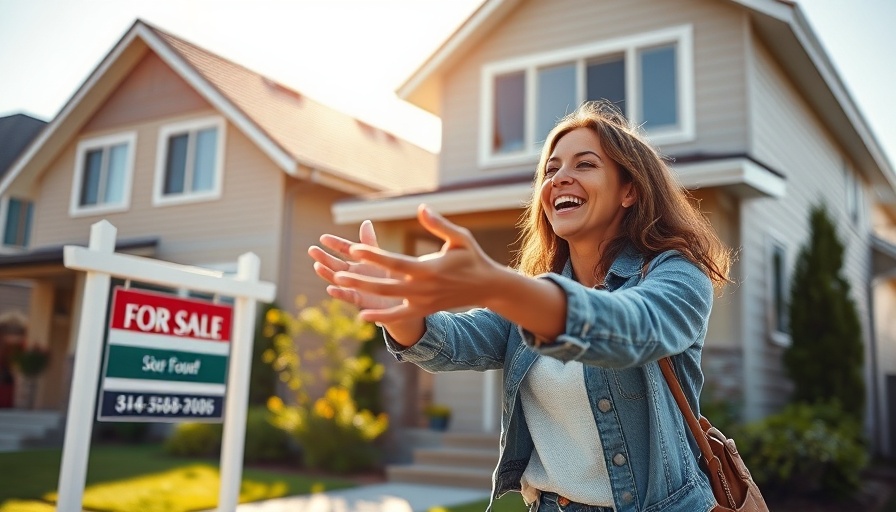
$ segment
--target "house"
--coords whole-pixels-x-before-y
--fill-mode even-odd
[[[250,251],[261,257],[260,279],[277,284],[277,303],[292,310],[296,296],[304,295],[313,303],[325,297],[324,286],[314,274],[306,249],[325,231],[354,235],[354,228],[334,225],[329,214],[333,202],[361,193],[412,191],[434,186],[435,155],[374,126],[340,112],[242,66],[137,19],[55,117],[19,157],[0,182],[0,196],[5,213],[15,204],[34,212],[31,224],[15,235],[5,226],[0,264],[0,282],[29,282],[28,339],[51,350],[51,366],[39,379],[34,404],[39,410],[65,411],[81,303],[84,274],[64,268],[61,249],[65,244],[87,245],[91,225],[105,218],[118,229],[118,251],[176,263],[235,273],[237,256]]]
[[[691,190],[722,239],[738,253],[731,284],[715,302],[705,346],[706,395],[735,402],[745,420],[755,420],[775,411],[786,402],[791,387],[782,367],[782,352],[790,342],[787,327],[788,280],[800,247],[809,239],[808,212],[816,203],[825,202],[846,248],[844,270],[862,319],[869,407],[865,423],[877,453],[896,455],[896,328],[892,313],[896,298],[893,276],[896,209],[896,174],[797,4],[787,0],[487,0],[397,89],[400,97],[442,118],[442,141],[438,164],[438,185],[429,191],[386,198],[349,198],[335,202],[332,213],[337,223],[350,226],[371,218],[390,249],[418,255],[440,246],[413,222],[416,206],[424,201],[473,232],[488,254],[501,263],[511,262],[516,245],[515,224],[528,197],[541,142],[556,119],[586,99],[606,98],[618,102],[668,158],[682,185]],[[496,372],[428,375],[409,365],[395,365],[407,383],[405,403],[438,402],[453,408],[452,428],[457,431],[495,433],[499,427],[500,377]]]

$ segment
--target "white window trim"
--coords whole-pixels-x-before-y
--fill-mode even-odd
[[[70,201],[69,216],[76,217],[127,211],[130,207],[137,137],[136,132],[124,132],[94,138],[86,139],[79,142],[76,149],[74,178],[72,183]],[[128,144],[128,154],[126,159],[122,199],[122,203],[112,204],[102,204],[87,206],[79,205],[84,168],[84,157],[87,151],[100,148],[113,146],[124,142]]]
[[[651,142],[658,145],[687,142],[695,140],[695,111],[693,25],[682,25],[661,30],[563,49],[483,64],[480,75],[480,129],[478,163],[480,167],[492,167],[530,163],[539,156],[540,148],[534,139],[535,119],[535,82],[538,68],[568,62],[575,62],[577,69],[576,93],[579,98],[584,97],[584,74],[582,70],[584,60],[611,54],[624,54],[626,62],[626,99],[629,117],[635,122],[639,122],[641,106],[638,97],[638,76],[637,53],[639,49],[671,43],[676,43],[677,84],[678,88],[679,126],[673,129],[653,130],[648,135]],[[515,71],[525,71],[526,89],[525,107],[527,112],[524,130],[524,144],[527,148],[511,154],[492,154],[494,77],[498,75]]]
[[[791,343],[791,337],[789,333],[777,330],[777,314],[775,310],[774,270],[773,265],[774,252],[777,247],[783,251],[784,265],[782,271],[784,283],[784,300],[790,302],[789,292],[792,276],[788,266],[788,246],[780,241],[784,238],[772,235],[766,237],[765,262],[766,284],[765,302],[768,335],[770,342],[783,347],[789,347]]]
[[[159,129],[153,192],[153,206],[161,206],[185,204],[219,199],[222,194],[222,188],[226,133],[226,124],[222,116],[212,116],[164,125]],[[214,126],[218,131],[218,138],[215,158],[214,183],[212,190],[200,192],[190,192],[169,196],[163,195],[168,137],[173,133],[186,131],[193,132]]]

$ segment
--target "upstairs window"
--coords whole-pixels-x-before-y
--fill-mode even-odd
[[[206,118],[163,127],[160,131],[154,198],[154,204],[182,203],[197,200],[215,199],[220,197],[223,161],[224,121],[220,118]]]
[[[133,164],[136,133],[126,133],[84,140],[77,145],[75,169],[71,200],[70,212],[73,216],[126,210],[129,206],[131,177],[133,173]]]
[[[3,245],[9,247],[26,248],[29,244],[31,227],[33,212],[33,201],[10,197],[5,202],[3,210],[4,219],[3,224],[4,229],[3,234]]]
[[[643,127],[653,142],[666,144],[692,140],[694,136],[692,38],[692,27],[685,26],[652,33],[490,64],[483,68],[483,85],[482,132],[484,137],[480,145],[480,164],[486,166],[529,161],[537,155],[547,135],[558,119],[573,110],[584,101],[605,99],[614,103],[635,123]]]

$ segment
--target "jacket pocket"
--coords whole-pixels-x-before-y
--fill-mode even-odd
[[[640,368],[629,368],[625,369],[616,369],[612,370],[612,375],[619,393],[623,398],[635,400],[642,399],[646,396],[646,385],[644,371]]]

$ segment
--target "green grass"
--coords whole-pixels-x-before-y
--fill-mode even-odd
[[[159,503],[175,501],[184,502],[184,510],[189,510],[189,501],[176,493],[183,489],[195,489],[197,508],[205,506],[204,501],[212,500],[210,508],[214,508],[218,497],[218,460],[169,457],[156,445],[97,445],[91,447],[86,478],[85,503],[97,503],[94,507],[127,512],[136,510],[134,503],[123,501],[123,497],[149,495]],[[26,505],[20,500],[45,500],[52,497],[58,482],[61,454],[60,449],[44,449],[0,454],[0,512],[34,510],[41,510],[35,505]],[[310,477],[298,473],[246,468],[243,472],[240,500],[254,500],[289,495],[296,495],[355,486],[352,482],[338,478]],[[140,506],[140,510],[157,510],[149,506]],[[202,492],[208,493],[211,497],[199,496]]]
[[[497,500],[494,505],[492,510],[495,512],[525,512],[527,508],[524,503],[520,494],[516,493],[510,493]],[[441,508],[436,511],[431,509],[429,512],[482,512],[487,508],[490,500],[484,500],[467,504]]]

